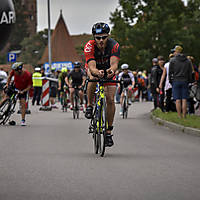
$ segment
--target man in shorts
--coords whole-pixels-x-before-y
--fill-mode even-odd
[[[101,78],[105,77],[105,73],[108,74],[106,78],[111,79],[115,76],[115,72],[117,71],[119,62],[120,52],[119,44],[113,39],[109,37],[110,27],[105,23],[100,22],[95,24],[94,24],[92,28],[92,32],[94,39],[89,41],[85,46],[84,51],[85,56],[90,76],[89,79]],[[106,146],[110,147],[114,144],[112,139],[112,135],[111,133],[113,128],[113,124],[115,112],[115,103],[114,101],[116,89],[116,84],[110,83],[105,85],[105,92],[107,103],[107,111],[108,127],[106,139]],[[88,88],[87,92],[88,96],[88,105],[86,110],[85,117],[89,119],[92,118],[94,93],[96,89],[96,83],[92,82],[88,82]]]
[[[14,77],[14,82],[15,88],[19,90],[19,97],[21,109],[21,118],[22,118],[21,122],[21,126],[26,126],[25,120],[26,110],[26,102],[27,94],[30,89],[32,86],[32,78],[31,73],[26,70],[23,69],[23,62],[17,62],[12,65],[12,70],[9,75],[8,78],[6,86],[8,88],[11,83],[12,77]]]
[[[177,45],[174,49],[174,57],[170,60],[169,69],[169,79],[171,84],[172,82],[172,90],[173,98],[176,102],[176,108],[178,115],[179,118],[185,118],[186,116],[187,109],[188,89],[188,83],[192,82],[192,64],[187,58],[184,54],[182,54],[183,49],[181,46]]]

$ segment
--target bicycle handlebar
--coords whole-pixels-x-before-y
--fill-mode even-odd
[[[89,79],[86,81],[90,82],[94,82],[107,83],[121,83],[123,82],[119,80],[115,80],[103,79]]]

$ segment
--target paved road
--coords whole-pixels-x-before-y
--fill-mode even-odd
[[[80,120],[72,120],[72,113],[63,113],[59,110],[55,110],[50,112],[39,112],[37,107],[32,108],[32,114],[27,117],[28,127],[23,127],[17,126],[13,127],[9,126],[0,126],[0,200],[92,200],[189,200],[200,200],[200,137],[177,132],[172,132],[168,129],[164,127],[155,125],[150,119],[148,114],[152,107],[152,103],[135,103],[131,108],[129,119],[125,120],[121,119],[117,113],[115,124],[114,137],[115,145],[112,149],[107,149],[106,156],[102,158],[93,154],[93,146],[91,136],[87,134],[88,125],[88,121],[82,117]],[[15,115],[14,118],[19,120],[19,116]]]

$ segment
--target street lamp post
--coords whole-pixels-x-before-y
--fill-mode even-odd
[[[50,70],[51,71],[52,60],[51,55],[51,30],[50,15],[50,0],[46,0],[48,1],[48,59]]]

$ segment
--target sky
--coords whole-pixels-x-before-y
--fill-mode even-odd
[[[60,13],[61,8],[62,10],[63,16],[69,32],[72,35],[76,35],[80,34],[87,33],[91,34],[91,29],[93,25],[97,22],[103,22],[107,23],[112,27],[108,18],[112,15],[110,13],[115,11],[118,6],[118,0],[50,0],[51,25],[51,29],[54,29],[58,20]],[[43,30],[48,27],[48,15],[47,0],[37,0],[38,18],[38,22],[37,31]]]

